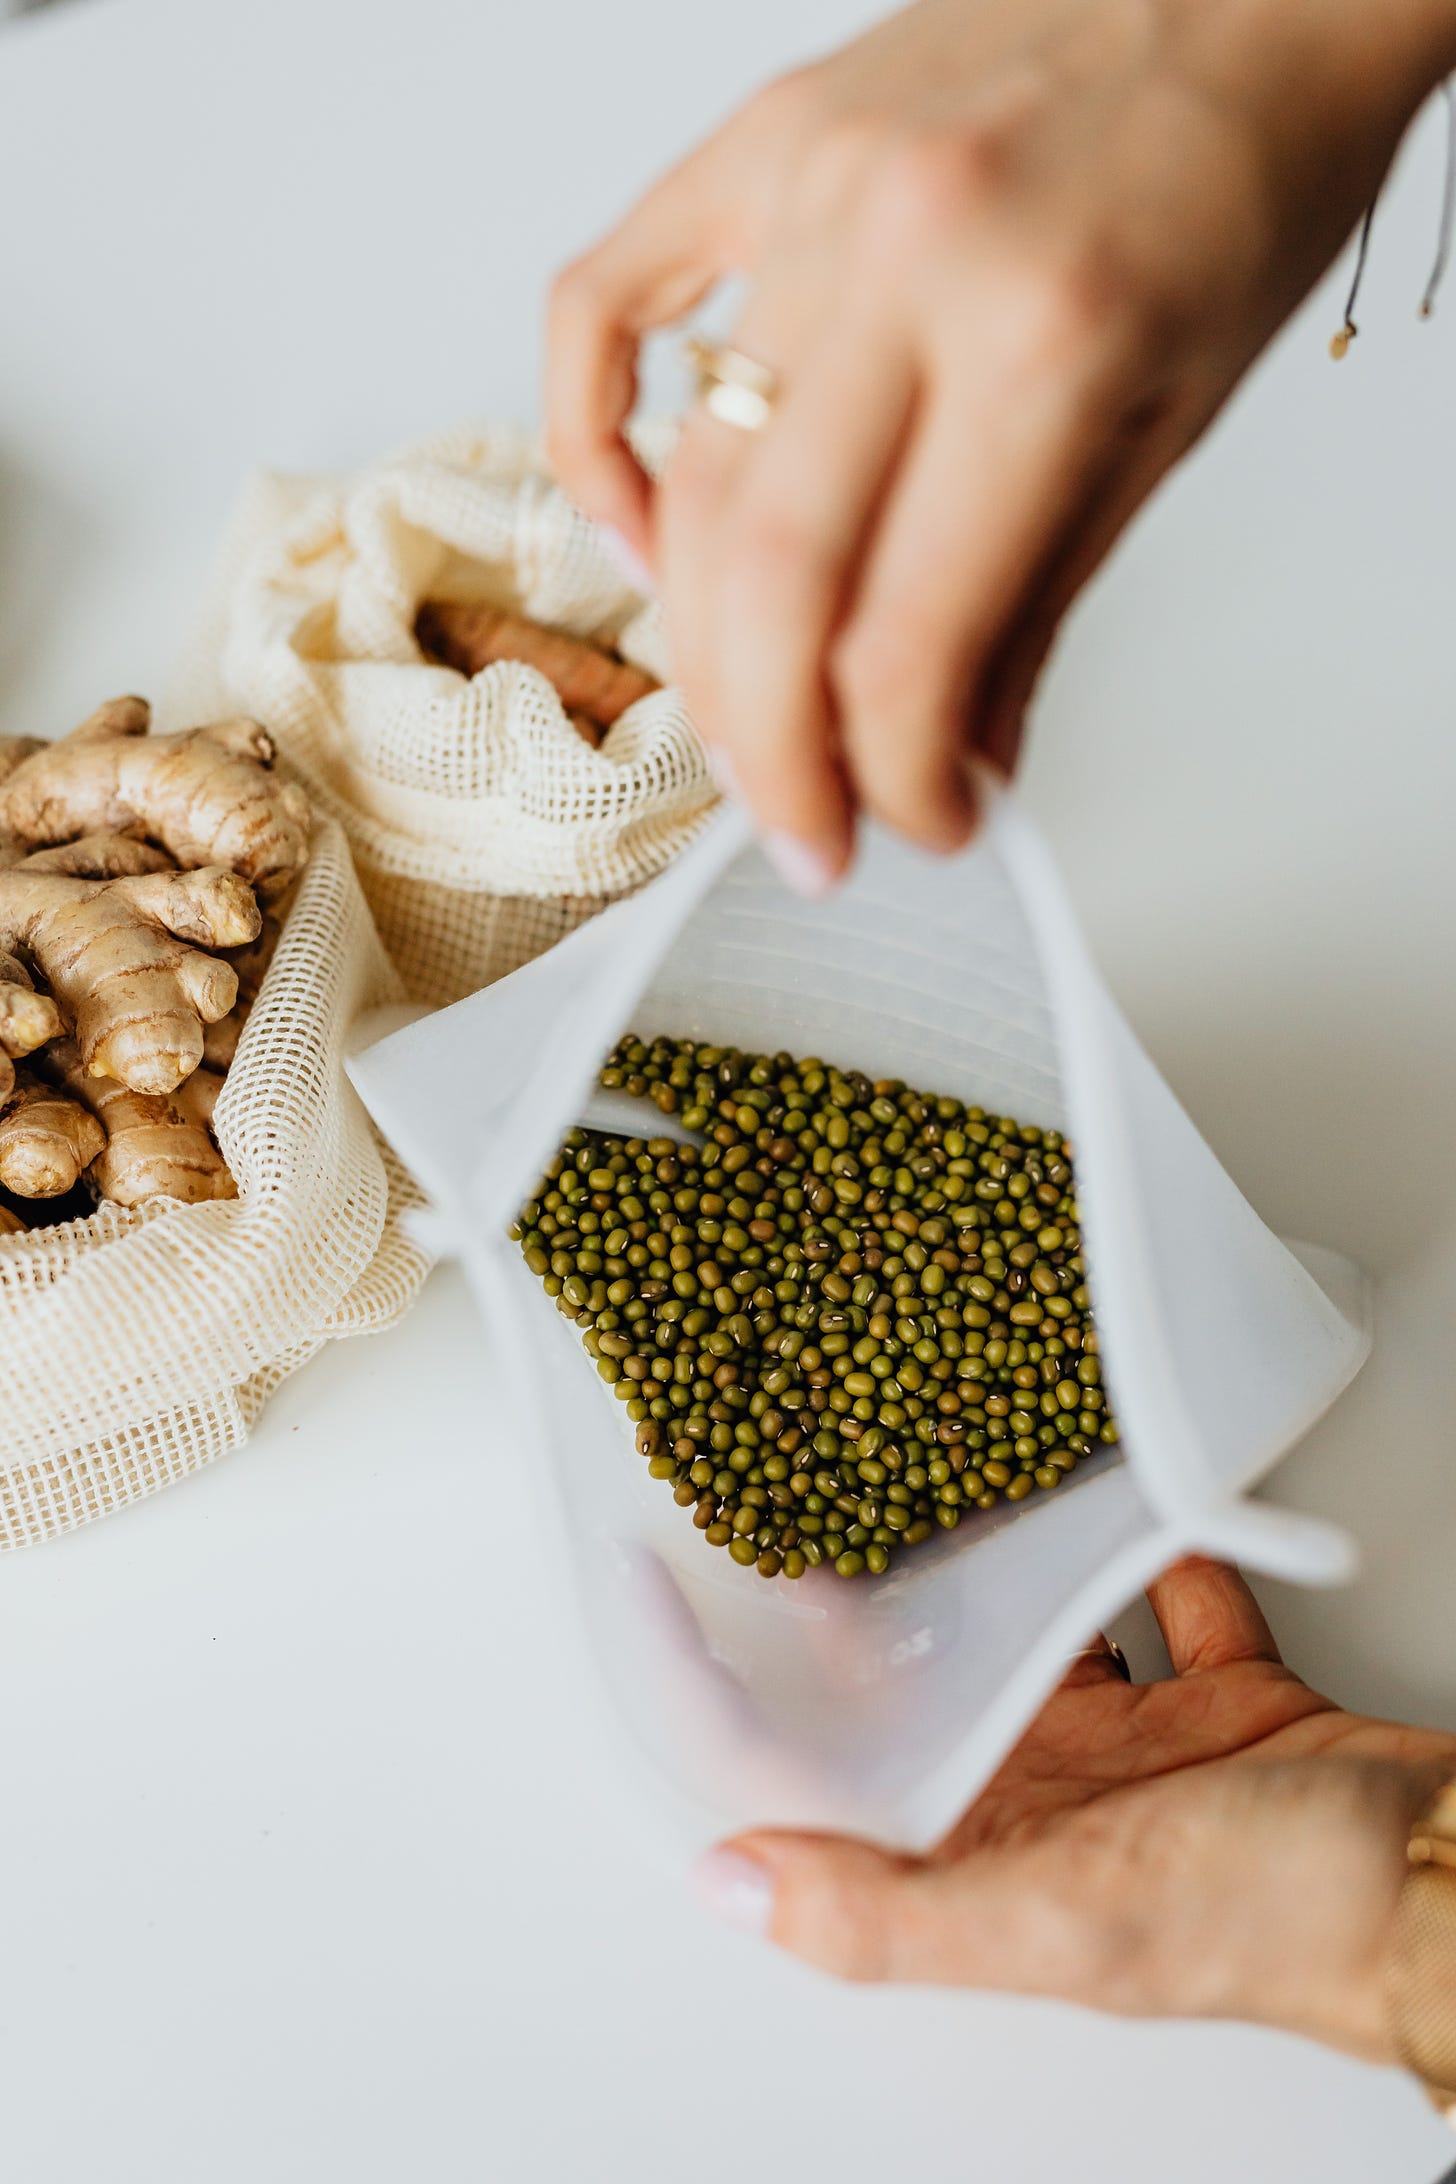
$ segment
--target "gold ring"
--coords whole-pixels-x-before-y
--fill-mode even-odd
[[[684,352],[696,376],[696,395],[710,413],[724,423],[744,432],[758,432],[768,423],[779,392],[779,379],[772,370],[734,348],[693,336],[684,343]]]
[[[1109,1660],[1119,1676],[1125,1681],[1132,1683],[1131,1672],[1122,1648],[1116,1641],[1100,1634],[1102,1643],[1081,1648],[1070,1657],[1071,1662],[1087,1659]]]

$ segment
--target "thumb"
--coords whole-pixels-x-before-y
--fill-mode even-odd
[[[855,1838],[761,1831],[739,1837],[708,1852],[693,1869],[693,1890],[708,1909],[726,1922],[765,1938],[831,1975],[856,1981],[995,1984],[998,1930],[1006,1918],[989,1853],[953,1864],[932,1864]]]

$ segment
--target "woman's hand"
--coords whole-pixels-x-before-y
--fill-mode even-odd
[[[676,670],[697,719],[796,885],[820,892],[847,864],[861,807],[933,848],[958,846],[974,823],[969,750],[1011,768],[1030,691],[1065,609],[1162,475],[1200,433],[1254,357],[1342,245],[1426,91],[1456,63],[1456,0],[920,0],[843,51],[770,87],[655,188],[612,234],[560,276],[552,304],[549,405],[551,451],[567,490],[659,570]],[[732,270],[753,281],[736,345],[780,376],[781,398],[756,436],[694,411],[657,497],[622,442],[641,335],[688,312]]]
[[[1246,2018],[1305,2034],[1372,2061],[1393,2061],[1383,1997],[1385,1959],[1411,1824],[1456,1768],[1456,1737],[1350,1716],[1318,1697],[1285,1667],[1251,1592],[1231,1568],[1193,1558],[1171,1569],[1150,1592],[1176,1676],[1143,1687],[1123,1681],[1110,1653],[1082,1658],[992,1783],[939,1848],[923,1860],[896,1856],[861,1841],[770,1832],[749,1834],[709,1854],[698,1869],[702,1890],[715,1909],[826,1970],[851,1978],[955,1984],[1044,1994],[1123,2014]]]

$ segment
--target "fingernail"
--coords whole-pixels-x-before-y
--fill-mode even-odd
[[[690,1876],[692,1889],[704,1908],[725,1923],[742,1932],[761,1937],[768,1931],[773,1905],[773,1885],[764,1866],[736,1851],[718,1848],[708,1852],[695,1863]]]
[[[636,589],[650,595],[655,594],[656,584],[653,573],[624,534],[611,526],[603,525],[599,529],[604,542],[623,574]]]
[[[734,801],[741,801],[741,790],[736,769],[730,756],[726,751],[716,748],[707,750],[707,760],[710,772],[717,788],[724,797]]]
[[[811,845],[788,833],[773,831],[762,835],[762,847],[778,874],[789,888],[802,897],[812,900],[819,899],[828,894],[834,885],[835,873],[828,859]]]

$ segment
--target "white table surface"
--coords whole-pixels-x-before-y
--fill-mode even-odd
[[[400,1330],[326,1354],[282,1392],[247,1450],[154,1501],[0,1569],[0,2169],[19,2184],[351,2184],[836,2177],[1092,2184],[1425,2184],[1454,2151],[1404,2082],[1244,2028],[1130,2028],[995,1998],[841,1991],[704,1921],[620,1781],[590,1675],[547,1614],[539,1543],[490,1544],[520,1500],[483,1340],[456,1278],[441,1274]],[[1456,1725],[1449,1603],[1456,1548],[1456,1232],[1452,648],[1456,318],[1412,324],[1434,230],[1439,142],[1426,121],[1380,224],[1361,341],[1338,372],[1323,357],[1333,298],[1298,325],[1210,445],[1157,505],[1081,618],[1047,694],[1028,782],[1132,1021],[1235,1174],[1277,1226],[1347,1248],[1380,1278],[1380,1349],[1355,1390],[1271,1482],[1276,1496],[1348,1523],[1365,1550],[1360,1581],[1337,1597],[1262,1588],[1293,1660],[1348,1702]],[[0,32],[0,727],[58,732],[111,690],[163,683],[233,495],[251,465],[342,466],[465,415],[531,416],[546,273],[750,81],[851,27],[862,0],[739,0],[729,15],[667,1],[113,0],[59,10]]]

